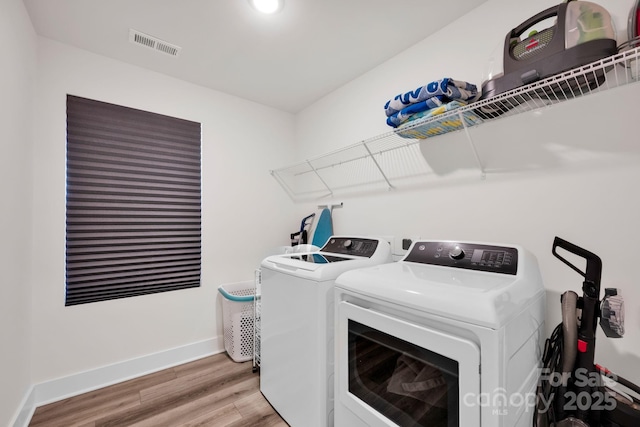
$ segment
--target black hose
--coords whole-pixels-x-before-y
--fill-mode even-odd
[[[555,424],[557,419],[554,406],[550,405],[545,408],[545,404],[552,401],[555,402],[557,387],[553,385],[551,381],[553,373],[559,371],[561,368],[563,349],[563,337],[562,322],[554,330],[551,335],[546,341],[542,359],[543,367],[542,372],[537,389],[537,400],[536,409],[533,422],[534,427],[547,427],[552,424]]]

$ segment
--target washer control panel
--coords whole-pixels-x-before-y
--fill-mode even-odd
[[[321,249],[320,251],[333,253],[365,257],[371,258],[375,252],[379,242],[375,239],[340,237],[331,237]]]
[[[510,247],[458,242],[425,242],[419,241],[414,243],[410,252],[405,256],[404,261],[483,271],[515,275],[517,273],[518,257],[517,249]]]

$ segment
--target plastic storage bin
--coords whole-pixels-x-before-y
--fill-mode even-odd
[[[218,289],[223,297],[222,305],[223,313],[224,343],[225,349],[231,358],[236,362],[242,362],[252,360],[254,356],[253,348],[254,340],[254,308],[255,286],[254,281],[247,281],[221,285]]]

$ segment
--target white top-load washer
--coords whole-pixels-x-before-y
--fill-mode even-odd
[[[414,426],[510,427],[531,426],[544,332],[545,294],[537,261],[531,253],[516,245],[438,241],[413,242],[405,257],[398,262],[349,271],[336,280],[335,426],[339,427]]]
[[[305,254],[281,254],[268,257],[261,263],[261,306],[260,389],[266,398],[287,423],[294,427],[333,426],[333,362],[334,300],[333,291],[335,279],[344,272],[353,269],[391,262],[391,251],[388,242],[382,239],[365,237],[332,236],[319,251]]]

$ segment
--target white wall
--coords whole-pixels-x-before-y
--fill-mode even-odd
[[[34,272],[33,285],[32,382],[38,383],[182,346],[221,337],[222,329],[218,286],[224,283],[253,279],[253,271],[274,246],[287,244],[292,221],[285,213],[292,212],[292,203],[269,173],[270,166],[291,160],[294,116],[289,114],[122,63],[41,38],[39,42],[38,86],[35,111],[34,190],[34,245],[31,268]],[[69,307],[64,307],[65,271],[65,104],[67,93],[194,121],[201,122],[203,139],[202,284],[199,288]]]
[[[0,70],[0,128],[2,132],[0,139],[0,192],[2,199],[0,206],[0,307],[0,383],[0,425],[8,425],[30,385],[30,347],[29,338],[31,323],[30,319],[29,254],[31,203],[30,193],[31,189],[31,112],[35,88],[36,56],[36,37],[23,4],[21,0],[8,0],[0,3],[0,38],[3,42],[3,58]]]
[[[620,375],[640,384],[640,287],[637,283],[636,245],[640,240],[638,213],[640,206],[640,147],[637,143],[637,116],[640,87],[634,84],[589,97],[575,100],[534,113],[496,121],[470,130],[487,170],[487,178],[454,179],[457,164],[444,161],[441,151],[460,150],[447,153],[451,157],[468,158],[468,145],[462,132],[448,135],[420,144],[428,162],[444,171],[422,188],[339,198],[345,206],[333,213],[337,233],[389,235],[398,238],[418,235],[424,238],[497,242],[521,244],[537,256],[548,293],[547,335],[560,320],[559,294],[570,289],[581,292],[582,278],[551,255],[553,237],[560,236],[599,255],[604,262],[602,286],[623,288],[627,306],[627,334],[623,340],[611,340],[598,333],[596,360]],[[488,57],[494,49],[501,48],[506,34],[514,27],[541,10],[557,3],[551,0],[540,2],[492,0],[425,40],[324,98],[297,115],[296,127],[299,159],[314,157],[388,131],[383,110],[384,103],[393,96],[446,76],[481,84]],[[626,18],[634,1],[600,0],[614,18],[620,43],[625,41]],[[466,159],[457,166],[468,166]]]

